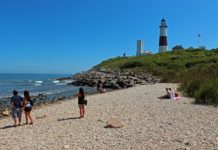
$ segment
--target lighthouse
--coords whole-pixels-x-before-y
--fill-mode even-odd
[[[161,20],[160,31],[159,46],[159,53],[166,52],[168,50],[167,37],[167,27],[165,19],[164,18]]]

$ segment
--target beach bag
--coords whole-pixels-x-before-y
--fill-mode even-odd
[[[87,105],[87,100],[85,98],[83,101],[84,106],[85,105]]]
[[[34,105],[33,100],[30,101],[30,102],[31,107],[32,106]]]

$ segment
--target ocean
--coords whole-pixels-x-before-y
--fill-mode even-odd
[[[74,96],[77,92],[79,87],[68,85],[66,84],[71,81],[60,81],[56,80],[57,78],[68,77],[73,75],[63,74],[0,74],[0,101],[8,97],[11,97],[12,95],[13,90],[17,90],[22,97],[23,95],[23,91],[26,90],[30,91],[31,96],[36,96],[39,94],[44,94],[48,96],[51,99],[55,97],[56,99],[60,97],[69,97]],[[96,89],[92,87],[84,87],[85,91],[89,93],[93,93]]]

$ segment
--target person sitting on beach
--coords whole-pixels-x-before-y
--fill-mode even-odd
[[[175,99],[175,95],[174,91],[170,88],[169,87],[170,99]]]
[[[176,89],[175,91],[174,89],[174,93],[176,98],[180,96],[179,95]]]
[[[178,100],[180,99],[177,91],[175,90],[173,90],[170,88],[169,87],[171,95],[171,99]]]
[[[100,80],[97,84],[97,93],[105,93],[105,89],[103,88],[103,84]]]
[[[85,94],[84,90],[81,86],[79,89],[79,91],[76,95],[78,98],[78,104],[80,112],[80,118],[83,118],[85,114],[85,102],[84,104]]]
[[[29,96],[29,91],[24,91],[24,97],[23,104],[25,113],[26,123],[27,125],[28,123],[28,118],[30,119],[30,123],[32,126],[33,122],[33,121],[31,113],[33,102],[31,99],[30,94]]]
[[[175,92],[175,97],[179,97],[178,92]]]
[[[159,97],[161,99],[170,99],[172,95],[169,89],[170,88],[166,88],[166,95]]]
[[[23,100],[21,96],[18,95],[18,91],[14,90],[13,92],[13,96],[11,97],[12,113],[12,117],[14,120],[14,127],[16,127],[16,126],[21,124],[22,116],[22,105],[23,107],[22,102]]]

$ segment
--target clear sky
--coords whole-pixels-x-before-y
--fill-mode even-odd
[[[158,51],[159,29],[160,22],[163,17],[166,19],[168,27],[168,36],[169,50],[177,44],[181,44],[186,48],[191,46],[197,48],[197,35],[201,34],[200,44],[205,46],[209,49],[218,47],[218,0],[0,0],[0,73],[73,73],[87,70],[104,60],[113,57],[122,56],[124,52],[129,56],[135,55],[136,49],[136,40],[140,39],[144,40],[145,48],[155,53]]]

